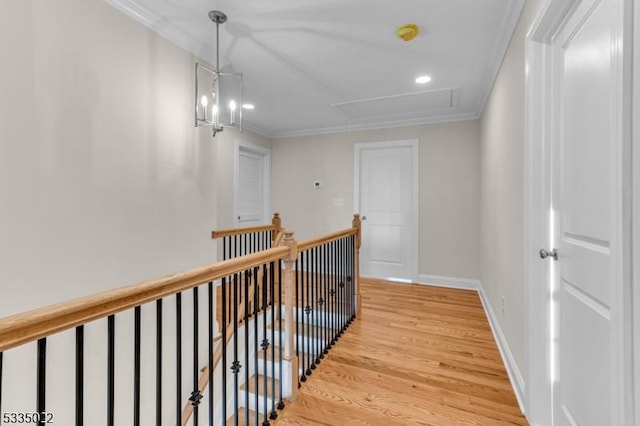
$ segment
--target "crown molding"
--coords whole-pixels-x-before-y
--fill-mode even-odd
[[[102,0],[106,3],[112,6],[148,28],[152,30],[179,47],[194,55],[206,60],[210,60],[212,58],[202,57],[199,53],[203,44],[171,22],[159,16],[142,6],[134,0]]]
[[[308,129],[293,131],[273,132],[271,139],[281,139],[306,136],[339,133],[347,133],[355,131],[362,131],[415,126],[427,124],[434,124],[458,121],[465,121],[479,119],[479,115],[475,113],[462,112],[458,112],[415,118],[391,120],[380,120],[373,123],[351,124],[322,128]]]
[[[495,43],[494,48],[484,72],[480,95],[476,109],[478,116],[481,116],[498,75],[511,40],[514,34],[525,4],[525,0],[510,0],[503,16],[499,31],[500,37]]]

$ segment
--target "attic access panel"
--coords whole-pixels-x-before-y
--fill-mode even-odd
[[[441,89],[397,95],[366,99],[333,104],[332,106],[342,112],[350,119],[362,119],[412,115],[413,116],[428,113],[447,111],[455,109],[456,88]]]

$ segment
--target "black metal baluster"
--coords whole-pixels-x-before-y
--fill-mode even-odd
[[[343,333],[348,325],[348,297],[347,266],[346,247],[346,243],[345,239],[341,239],[340,242],[342,252],[341,261],[343,273],[342,272],[343,278],[342,282],[343,284],[343,321]]]
[[[249,356],[249,319],[250,315],[249,310],[249,284],[251,277],[251,270],[247,270],[244,274],[244,324],[245,346],[245,422],[245,426],[249,426],[249,413],[248,409],[249,405],[249,389],[250,379],[249,375],[250,371]],[[256,373],[257,375],[257,368]]]
[[[306,290],[305,313],[307,325],[306,334],[307,360],[306,373],[308,376],[312,374],[311,366],[313,362],[313,358],[312,337],[312,329],[311,320],[312,304],[311,265],[312,259],[311,250],[308,249],[306,259]]]
[[[38,339],[37,346],[37,407],[38,413],[46,413],[46,338]],[[41,416],[39,422],[40,426],[45,424],[45,416]]]
[[[337,314],[338,321],[336,331],[336,342],[339,338],[342,333],[342,266],[342,252],[340,249],[340,242],[336,241],[336,262],[337,278],[338,280],[336,290],[336,298],[338,305],[338,316]]]
[[[346,237],[342,239],[343,253],[344,258],[343,262],[344,272],[344,281],[345,285],[344,292],[345,320],[345,324],[344,331],[350,324],[349,289],[350,282],[348,263],[348,252],[347,239]]]
[[[348,271],[347,264],[346,243],[346,239],[341,239],[342,253],[343,283],[343,314],[344,318],[343,321],[343,334],[349,324],[348,303]]]
[[[199,326],[198,328],[199,319],[198,287],[194,287],[192,291],[193,293],[193,364],[192,368],[193,378],[193,390],[189,399],[193,408],[193,425],[197,426],[199,419],[199,406],[202,396],[199,387]]]
[[[108,316],[108,346],[107,350],[108,356],[108,377],[107,384],[108,382],[107,393],[107,426],[114,426],[114,413],[115,409],[114,405],[115,401],[115,319],[114,315]],[[43,413],[44,409],[39,408],[39,411]]]
[[[182,341],[182,317],[181,294],[179,291],[176,295],[176,425],[181,425],[182,419]]]
[[[333,327],[334,315],[333,302],[334,298],[333,283],[333,273],[332,262],[333,258],[332,247],[332,243],[327,243],[326,248],[327,254],[326,252],[327,284],[327,293],[328,291],[327,299],[328,307],[327,305],[328,317],[328,332],[327,351],[330,349],[332,341],[333,335]]]
[[[272,383],[271,391],[272,407],[269,419],[273,420],[277,418],[276,405],[275,378],[276,378],[275,369],[275,325],[276,327],[275,318],[275,311],[276,307],[275,300],[275,262],[272,261],[270,265],[270,289],[271,323],[271,385]],[[279,333],[281,334],[283,330],[279,329]]]
[[[83,426],[84,391],[84,325],[76,327],[76,341],[75,364],[75,426]],[[0,378],[1,376],[1,352],[0,354]]]
[[[264,415],[263,426],[269,425],[268,417],[267,384],[267,362],[268,356],[267,351],[269,347],[269,343],[267,331],[267,313],[266,311],[268,303],[268,297],[267,293],[268,285],[268,272],[266,264],[263,267],[262,296],[262,302],[261,306],[263,323],[262,332],[263,340],[261,346],[264,352],[263,363],[263,370],[265,375],[263,379],[263,401]],[[259,392],[257,388],[255,392]]]
[[[317,340],[317,363],[320,363],[324,357],[323,352],[323,337],[324,333],[323,322],[323,310],[324,300],[322,292],[323,290],[322,282],[323,278],[322,269],[322,246],[318,246],[316,249],[316,273],[317,277],[316,284],[316,292],[317,296],[316,305],[317,330],[318,330],[316,338]]]
[[[317,341],[317,270],[317,247],[313,247],[310,252],[312,260],[311,283],[311,301],[310,305],[312,309],[311,314],[312,327],[311,330],[311,346],[313,355],[311,358],[311,364],[310,368],[314,370],[316,369],[316,364],[320,361],[318,360]]]
[[[340,291],[340,303],[341,317],[340,330],[339,335],[342,336],[344,329],[345,322],[344,303],[345,278],[344,277],[344,258],[343,247],[341,241],[338,242],[339,250],[340,254],[339,255],[340,281],[339,285]]]
[[[227,299],[223,299],[223,303],[227,304],[227,310],[229,318],[228,317],[229,322],[231,319],[232,305],[231,307],[232,299],[231,292],[229,291]],[[230,236],[229,240],[229,244],[228,259],[232,258],[233,257],[232,246],[232,240]],[[229,285],[231,285],[232,281],[231,277],[229,277]],[[234,238],[235,240],[235,235]]]
[[[332,283],[331,287],[332,297],[332,307],[333,311],[332,320],[332,335],[331,346],[335,345],[337,337],[338,321],[339,321],[338,312],[338,297],[337,290],[338,292],[337,261],[337,255],[336,244],[334,240],[331,244],[331,255],[332,259],[331,266],[331,273]]]
[[[328,273],[328,261],[327,250],[328,244],[324,244],[322,247],[322,269],[323,279],[322,283],[323,293],[323,304],[324,308],[323,321],[324,330],[323,341],[323,356],[328,354],[329,332],[329,301],[330,299],[328,289],[329,280]]]
[[[214,317],[214,289],[213,282],[209,282],[208,285],[208,384],[208,420],[207,424],[210,425],[214,423],[214,367],[213,363],[214,359],[214,333],[213,326],[215,318]]]
[[[279,338],[279,345],[278,349],[279,353],[279,400],[277,408],[280,410],[284,409],[283,392],[283,336],[284,332],[283,328],[282,311],[282,263],[278,261],[278,302],[277,300],[278,312],[279,327],[280,332],[278,336]]]
[[[347,329],[351,323],[351,273],[350,266],[349,241],[349,235],[343,238],[344,251],[345,255],[345,298],[346,322]]]
[[[141,347],[141,308],[139,306],[134,308],[134,402],[133,413],[134,417],[133,422],[134,426],[140,426],[140,377],[141,357],[140,353]]]
[[[259,267],[254,267],[253,272],[253,286],[254,290],[253,313],[254,335],[254,366],[256,374],[254,376],[254,381],[255,387],[254,398],[255,426],[258,426],[259,422],[259,395],[258,391],[259,387],[259,378],[258,374],[259,362],[258,354],[259,350],[258,325],[258,317],[260,293],[258,290],[259,279]],[[247,406],[249,403],[247,400]]]
[[[300,365],[302,365],[302,357],[300,348],[300,344],[299,315],[298,313],[301,308],[300,297],[301,292],[300,288],[301,284],[301,279],[300,275],[301,271],[301,262],[300,257],[302,256],[302,252],[298,257],[295,262],[295,300],[293,310],[293,319],[295,323],[295,345],[296,355],[298,358]],[[303,382],[302,377],[304,377],[304,368],[301,378]],[[298,371],[297,374],[301,374]]]
[[[350,259],[350,265],[351,287],[351,294],[350,298],[351,312],[352,322],[355,318],[355,285],[357,277],[355,275],[355,236],[351,234],[349,247]]]
[[[162,299],[158,299],[156,302],[156,426],[162,426],[162,393],[163,389],[162,382],[163,339],[163,329],[162,325],[163,311],[162,313],[163,303]]]
[[[250,251],[248,248],[247,239],[248,235],[244,233],[243,237],[243,241],[242,245],[243,245],[241,253],[241,255],[245,255],[250,253]]]
[[[340,317],[340,327],[339,336],[342,336],[344,329],[345,320],[344,311],[344,255],[342,246],[341,241],[338,241],[339,257],[339,274],[340,278],[339,285]]]
[[[300,331],[298,334],[300,341],[299,361],[302,372],[300,381],[304,382],[307,380],[306,365],[305,319],[306,315],[305,290],[305,273],[304,269],[306,257],[306,253],[303,251],[299,253],[300,266],[299,270],[300,280],[300,296],[299,303],[295,311],[296,327],[300,324]]]
[[[234,344],[233,351],[233,355],[234,361],[231,368],[234,375],[234,425],[239,426],[239,420],[238,416],[239,410],[239,381],[238,377],[241,367],[238,358],[238,275],[237,273],[233,275],[233,331],[234,329],[233,340]]]
[[[225,276],[222,280],[221,298],[222,296],[222,337],[221,341],[222,349],[222,401],[221,405],[222,407],[222,420],[225,425],[227,421],[227,302],[226,304],[227,296],[227,279]]]
[[[353,279],[351,259],[350,240],[350,235],[345,238],[345,243],[346,265],[347,275],[346,279],[347,283],[347,306],[348,326],[351,325],[353,319],[352,316],[352,283]]]

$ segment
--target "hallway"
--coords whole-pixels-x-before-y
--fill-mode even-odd
[[[485,425],[508,424],[527,425],[521,413],[479,298],[476,292],[425,286],[396,284],[377,280],[363,279],[361,283],[363,302],[362,318],[352,324],[309,379],[301,388],[296,401],[287,405],[275,425],[429,425],[472,424]]]

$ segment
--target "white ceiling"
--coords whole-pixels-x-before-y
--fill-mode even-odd
[[[223,70],[242,72],[244,81],[244,101],[256,104],[256,109],[244,113],[245,127],[271,138],[476,118],[481,114],[525,0],[157,0],[105,0],[177,44],[211,63],[215,63],[215,25],[208,19],[208,11],[216,9],[227,13],[228,21],[221,26],[221,63]],[[420,29],[419,37],[406,43],[395,36],[396,28],[407,23],[416,23]],[[432,82],[420,86],[413,80],[421,74],[431,75]]]

